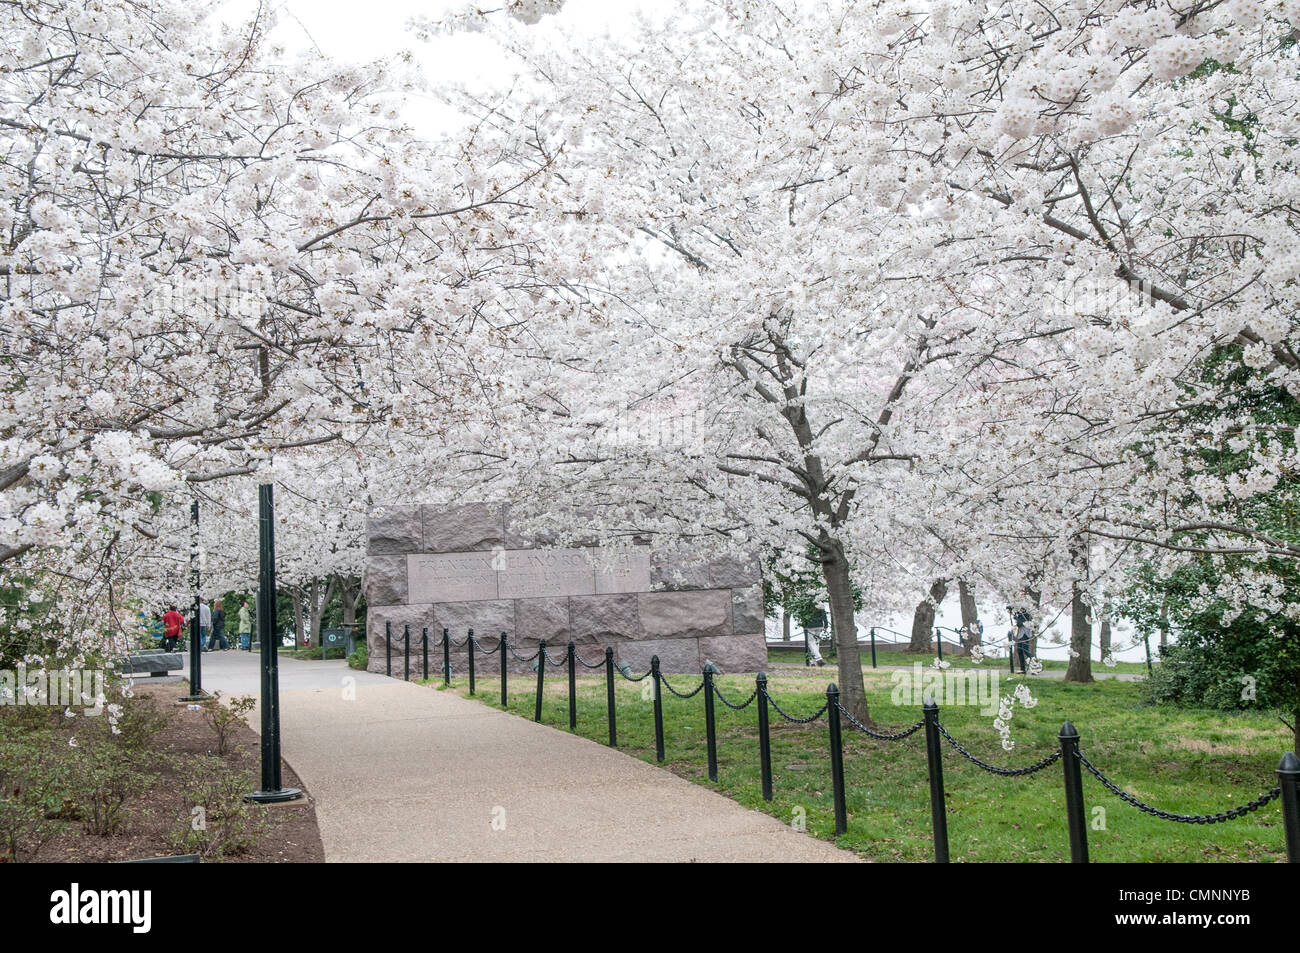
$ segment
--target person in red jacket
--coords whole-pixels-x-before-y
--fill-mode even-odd
[[[176,605],[170,605],[167,613],[163,615],[164,632],[163,647],[166,651],[175,651],[185,623],[184,617],[177,610]]]

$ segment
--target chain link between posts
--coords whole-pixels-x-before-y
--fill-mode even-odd
[[[1280,796],[1282,787],[1275,786],[1255,799],[1244,804],[1216,814],[1200,815],[1182,815],[1158,809],[1123,791],[1088,760],[1082,753],[1078,752],[1078,757],[1081,763],[1105,788],[1125,802],[1154,817],[1185,824],[1210,824],[1222,822],[1246,815],[1261,808]]]
[[[674,688],[668,681],[666,677],[661,673],[659,677],[661,683],[664,687],[668,688],[669,692],[679,698],[686,699],[690,699],[700,692],[703,688],[705,683],[703,679],[695,689],[688,693],[683,693]]]
[[[905,739],[916,732],[924,725],[924,721],[919,721],[898,733],[892,734],[878,732],[863,725],[846,709],[842,705],[835,703],[839,713],[845,717],[851,727],[860,732],[878,740],[892,741]]]
[[[824,703],[818,711],[812,715],[807,717],[799,717],[793,716],[784,711],[770,694],[763,688],[762,693],[764,697],[772,706],[775,711],[788,722],[798,724],[807,724],[815,721],[822,717],[827,711],[830,703]]]
[[[941,723],[936,722],[936,726],[941,734],[957,752],[971,762],[984,770],[997,775],[1007,777],[1027,776],[1042,770],[1058,761],[1060,757],[1060,751],[1058,750],[1032,765],[1022,768],[1006,768],[993,765],[983,761],[963,747],[948,731]]]
[[[575,651],[575,660],[586,669],[597,669],[603,667],[605,663],[603,659],[591,664],[585,660]]]
[[[746,708],[756,700],[758,692],[756,688],[749,696],[744,703],[738,704],[732,702],[725,697],[715,683],[713,687],[716,696],[728,708],[734,710],[742,710]]]
[[[513,645],[507,642],[507,649],[511,656],[515,658],[518,661],[527,663],[533,661],[538,658],[541,650],[535,652],[531,655],[526,657],[519,654],[515,649]]]

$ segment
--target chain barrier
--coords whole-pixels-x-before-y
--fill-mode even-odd
[[[863,725],[845,708],[837,703],[836,708],[847,720],[851,727],[877,740],[892,741],[905,739],[924,726],[924,721],[919,721],[901,732],[893,734],[878,732]]]
[[[757,696],[757,689],[754,690],[744,703],[736,704],[727,699],[715,683],[714,686],[714,691],[719,700],[730,709],[735,710],[743,710],[753,703]]]
[[[605,663],[604,658],[595,663],[590,663],[585,660],[575,651],[575,660],[586,669],[596,669],[604,667]]]
[[[776,711],[788,722],[799,724],[807,724],[816,721],[825,714],[828,709],[829,702],[825,703],[816,713],[808,717],[801,718],[793,716],[785,712],[768,692],[764,690],[763,695]]]
[[[682,699],[690,699],[700,692],[704,686],[704,680],[692,691],[685,694],[680,692],[671,685],[661,672],[660,677],[660,682],[665,687],[675,696]]]
[[[507,642],[507,648],[511,656],[513,656],[518,661],[527,663],[536,660],[540,652],[535,652],[531,655],[526,657],[519,654],[515,649],[513,645]]]
[[[761,694],[783,720],[795,724],[810,724],[825,715],[832,703],[851,728],[874,739],[885,741],[897,741],[910,737],[926,725],[922,719],[899,732],[891,733],[877,731],[862,724],[840,703],[829,699],[813,714],[803,717],[795,716],[785,711],[765,687],[756,687],[742,703],[736,703],[727,698],[716,683],[705,678],[690,692],[679,691],[661,672],[658,680],[672,695],[685,700],[692,698],[708,687],[727,709],[739,711],[748,708]],[[1192,815],[1180,814],[1157,808],[1124,791],[1096,767],[1082,752],[1075,748],[1073,752],[1083,767],[1107,790],[1124,802],[1153,817],[1185,824],[1215,824],[1244,816],[1264,807],[1281,796],[1282,786],[1275,786],[1247,803],[1213,814]],[[935,725],[940,735],[964,758],[981,769],[1002,777],[1025,777],[1046,769],[1061,759],[1062,752],[1057,750],[1031,765],[1018,768],[1001,767],[987,762],[970,752],[936,718]],[[568,663],[568,652],[554,660],[545,646],[539,645],[538,651],[529,656],[520,655],[506,640],[499,640],[495,648],[488,650],[472,635],[459,642],[445,635],[438,642],[459,648],[470,643],[485,656],[495,654],[505,647],[514,658],[522,662],[532,662],[540,657],[543,664],[562,666]],[[574,650],[572,658],[588,670],[605,667],[605,659],[592,663],[583,658]],[[617,670],[626,681],[641,682],[655,673],[653,668],[639,676],[628,675],[625,666]],[[409,633],[402,638],[409,642]]]
[[[996,766],[983,761],[963,747],[948,731],[942,723],[936,722],[936,726],[941,734],[958,753],[977,766],[989,772],[1000,776],[1009,777],[1026,776],[1037,772],[1055,763],[1060,757],[1060,750],[1055,751],[1035,764],[1022,768],[1005,768]]]
[[[1195,824],[1212,824],[1237,818],[1257,810],[1280,796],[1282,787],[1275,786],[1257,798],[1245,804],[1217,814],[1201,815],[1185,815],[1173,813],[1156,808],[1123,791],[1090,762],[1080,751],[1078,756],[1081,763],[1105,788],[1125,802],[1152,816],[1180,823]]]
[[[497,653],[501,647],[501,643],[499,640],[496,647],[490,650],[485,649],[477,639],[472,640],[477,650],[485,656],[490,656]]]

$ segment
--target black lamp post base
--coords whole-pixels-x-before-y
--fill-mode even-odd
[[[299,799],[303,796],[303,792],[296,788],[284,788],[274,791],[257,791],[245,796],[245,800],[264,804],[277,803]]]

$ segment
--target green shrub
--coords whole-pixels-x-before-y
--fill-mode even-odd
[[[1143,698],[1149,703],[1212,708],[1224,710],[1285,709],[1292,703],[1294,671],[1282,646],[1272,635],[1264,638],[1230,632],[1219,634],[1214,639],[1194,630],[1181,633],[1179,643],[1166,646],[1161,652],[1161,663],[1143,683]]]
[[[132,751],[142,751],[149,747],[154,738],[169,726],[168,715],[160,709],[155,699],[151,696],[135,694],[121,699],[122,711],[117,720],[118,733],[113,737],[119,746]]]
[[[111,744],[92,743],[75,749],[67,760],[68,800],[64,809],[81,822],[86,833],[103,836],[122,832],[125,818],[124,805],[133,794],[149,790],[157,775],[142,769],[143,757],[139,753]]]
[[[251,772],[230,765],[218,758],[205,757],[192,760],[189,766],[193,773],[185,788],[185,798],[190,807],[180,819],[179,826],[166,836],[168,847],[181,853],[194,853],[210,860],[240,854],[250,849],[270,825],[264,810],[244,800],[245,796],[255,789],[255,780]]]
[[[323,648],[318,646],[299,650],[294,653],[295,658],[307,660],[322,660],[322,652],[324,652],[324,659],[342,659],[346,657],[346,653],[342,646],[330,646]]]
[[[256,707],[258,701],[252,696],[236,696],[230,699],[229,705],[221,704],[221,691],[216,691],[202,704],[204,718],[217,736],[217,754],[224,757],[240,726],[246,723],[245,716]]]
[[[352,669],[364,670],[368,668],[368,646],[365,644],[361,644],[347,658],[348,664]]]
[[[48,841],[67,827],[62,818],[67,788],[67,760],[43,739],[33,742],[27,739],[19,740],[11,736],[0,743],[0,861],[34,861]]]

